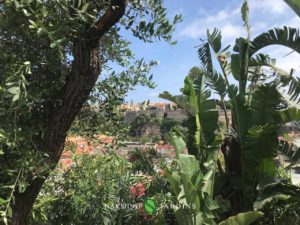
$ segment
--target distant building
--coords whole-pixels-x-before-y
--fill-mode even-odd
[[[166,110],[165,113],[166,118],[171,119],[178,121],[182,121],[188,118],[186,114],[183,109],[179,109],[181,108],[174,110]]]
[[[155,115],[157,118],[162,119],[164,115],[165,116],[170,119],[172,119],[178,121],[182,121],[188,118],[187,117],[187,116],[184,109],[178,108],[177,104],[171,103],[149,103],[147,107],[148,108],[144,110],[140,109],[136,110],[131,110],[131,109],[124,112],[124,118],[125,122],[131,122],[135,120],[138,116],[143,115]],[[219,121],[226,123],[224,122],[226,122],[224,110],[218,107],[219,117]],[[231,112],[232,111],[228,110],[226,111],[229,121],[230,124],[231,122]]]

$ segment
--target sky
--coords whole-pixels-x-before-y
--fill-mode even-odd
[[[173,94],[180,94],[179,90],[183,85],[183,81],[188,72],[191,67],[200,65],[197,55],[197,47],[201,43],[200,39],[205,39],[207,29],[213,30],[216,27],[222,31],[223,48],[228,44],[234,45],[235,38],[242,36],[245,37],[244,29],[241,17],[240,9],[243,1],[240,0],[165,0],[165,5],[168,9],[169,17],[172,17],[177,14],[181,14],[184,20],[176,26],[173,37],[178,43],[172,46],[164,42],[158,42],[151,44],[146,44],[136,39],[132,43],[132,49],[138,58],[153,59],[159,61],[159,65],[152,70],[153,78],[157,86],[154,90],[146,87],[137,87],[134,91],[130,91],[125,101],[141,102],[147,100],[154,102],[162,102],[158,95],[164,91],[168,91]],[[285,4],[283,0],[249,0],[250,12],[249,17],[251,28],[251,36],[252,38],[272,28],[285,26],[296,27],[300,27],[300,20],[294,12]],[[288,48],[277,46],[264,48],[263,52],[276,59],[277,66],[287,71],[293,68],[300,71],[300,55],[293,53],[285,57],[282,57],[292,51]]]

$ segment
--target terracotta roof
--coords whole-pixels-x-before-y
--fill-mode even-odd
[[[161,103],[157,102],[159,103],[149,103],[149,106],[158,107],[166,107],[164,106],[168,104],[164,103]]]
[[[102,142],[100,143],[107,144],[112,143],[113,141],[113,137],[104,135],[102,134],[99,134],[95,135],[95,138],[100,141]]]
[[[101,143],[94,143],[94,144],[87,138],[86,138],[79,136],[68,136],[66,139],[65,144],[65,148],[61,156],[60,161],[62,165],[62,168],[66,168],[72,165],[72,151],[74,151],[76,155],[91,154],[106,154],[106,152],[104,148],[103,147],[104,144],[108,144],[113,142],[113,137],[111,137],[104,135],[100,135],[100,134],[95,136],[95,138]]]
[[[162,145],[158,144],[156,147],[157,150],[162,150],[163,149],[170,150],[174,150],[174,147],[173,146],[168,144],[164,144]]]

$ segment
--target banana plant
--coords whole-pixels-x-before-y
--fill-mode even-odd
[[[223,103],[225,98],[229,99],[232,118],[231,122],[227,124],[227,131],[221,147],[225,163],[225,173],[221,177],[219,187],[220,193],[231,202],[231,210],[230,214],[234,215],[240,212],[251,210],[257,194],[256,187],[265,176],[275,177],[276,169],[274,158],[278,153],[280,143],[278,137],[281,126],[288,122],[299,119],[299,109],[290,107],[280,90],[281,87],[288,87],[288,94],[292,101],[300,102],[300,79],[293,76],[293,71],[289,74],[277,68],[275,62],[269,56],[256,53],[268,45],[280,44],[291,48],[300,54],[300,39],[298,29],[285,27],[281,29],[275,28],[251,40],[248,21],[249,1],[245,0],[241,10],[245,28],[248,34],[246,38],[237,38],[231,54],[229,46],[222,48],[221,32],[216,29],[211,33],[207,31],[207,41],[201,44],[198,51],[200,61],[203,68],[203,75],[210,89],[216,92]],[[273,76],[269,77],[261,69],[266,66],[273,70]],[[230,76],[237,81],[232,83],[228,82]]]
[[[284,200],[288,203],[298,203],[299,205],[300,199],[300,187],[295,185],[292,185],[281,179],[276,179],[268,177],[265,177],[258,186],[257,189],[259,194],[258,195],[256,200],[254,204],[254,209],[256,210],[260,210],[268,203],[276,199],[279,199]]]
[[[224,160],[225,173],[220,173],[217,180],[212,178],[216,194],[220,194],[231,202],[231,208],[228,214],[233,215],[253,209],[253,204],[258,194],[257,186],[267,177],[275,178],[277,168],[274,159],[280,150],[293,158],[294,161],[298,160],[300,155],[293,149],[289,151],[282,147],[282,143],[278,139],[281,128],[285,123],[295,120],[300,120],[300,109],[292,106],[281,91],[282,87],[288,88],[287,94],[291,101],[300,102],[300,79],[294,76],[293,71],[287,73],[276,67],[276,61],[267,55],[257,52],[267,46],[277,44],[289,47],[300,54],[300,38],[298,29],[286,27],[272,29],[251,40],[250,33],[250,27],[248,23],[249,6],[247,0],[245,0],[241,10],[242,17],[247,34],[247,38],[237,38],[231,53],[230,46],[222,47],[222,33],[215,28],[212,33],[207,32],[207,40],[200,45],[198,53],[202,68],[194,68],[186,79],[184,87],[180,96],[172,96],[169,92],[164,92],[161,97],[174,102],[186,111],[189,117],[187,134],[182,136],[186,143],[189,154],[195,157],[198,161],[202,175],[208,173],[211,168],[216,167],[217,138],[215,134],[218,117],[215,101],[209,98],[210,92],[207,87],[218,95],[224,110],[226,121],[226,130],[221,147]],[[231,122],[227,114],[225,99],[230,99]],[[263,67],[269,67],[274,73],[270,76],[264,72]],[[204,166],[212,158],[212,167]],[[181,180],[180,175],[174,175],[177,179]],[[179,161],[181,155],[177,154]],[[230,82],[233,78],[236,82]],[[293,9],[297,12],[297,7]]]
[[[249,225],[251,224],[263,216],[263,213],[256,211],[248,211],[250,212],[240,213],[235,216],[230,217],[224,221],[218,224],[221,225]]]
[[[190,71],[184,82],[184,86],[182,89],[182,95],[174,96],[167,92],[162,93],[160,97],[174,102],[185,111],[188,116],[186,123],[187,132],[184,135],[177,130],[172,130],[170,135],[172,144],[175,148],[176,152],[176,164],[175,168],[169,168],[167,174],[167,178],[173,189],[179,203],[179,207],[175,206],[174,210],[177,220],[180,225],[193,224],[197,225],[206,224],[215,224],[215,220],[221,209],[220,205],[213,199],[214,183],[217,161],[217,156],[219,147],[218,138],[215,133],[218,125],[218,113],[215,100],[210,99],[210,91],[207,90],[205,83],[205,78],[201,69],[197,67],[193,67]],[[182,154],[186,147],[189,154]]]
[[[177,199],[178,203],[172,206],[178,223],[180,225],[200,225],[204,224],[211,225],[216,224],[215,219],[220,211],[220,207],[217,202],[213,198],[213,192],[214,170],[213,168],[208,169],[206,173],[202,171],[197,160],[194,155],[182,154],[186,146],[186,144],[181,135],[178,131],[174,130],[170,134],[172,143],[176,151],[175,166],[167,169],[166,176],[167,179],[171,185]]]
[[[195,67],[190,70],[189,74],[184,81],[184,86],[182,90],[182,95],[173,96],[168,92],[163,92],[160,97],[175,103],[184,110],[188,116],[188,118],[185,124],[187,128],[187,134],[184,136],[187,144],[188,153],[195,156],[200,163],[200,166],[206,161],[215,157],[217,144],[216,136],[215,132],[218,125],[218,112],[216,106],[216,101],[210,98],[211,92],[205,88],[205,79],[203,72],[200,68]]]

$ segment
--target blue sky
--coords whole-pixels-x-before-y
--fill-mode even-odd
[[[166,90],[174,94],[179,94],[179,89],[182,87],[184,78],[192,66],[198,66],[197,50],[196,46],[200,45],[200,39],[206,39],[206,29],[212,30],[215,27],[222,30],[223,44],[233,44],[236,37],[245,36],[244,30],[240,13],[240,8],[243,0],[165,0],[165,4],[171,17],[176,14],[180,13],[183,17],[183,21],[175,27],[174,40],[178,41],[177,45],[173,46],[163,42],[159,42],[152,44],[146,44],[136,39],[132,42],[132,48],[138,58],[143,57],[147,60],[153,59],[159,61],[159,65],[153,70],[154,80],[157,84],[156,89],[151,89],[144,87],[138,87],[127,95],[126,101],[141,102],[148,99],[152,102],[164,101],[158,97],[158,94]],[[252,36],[253,37],[273,27],[281,27],[285,25],[293,27],[300,27],[300,20],[292,10],[285,4],[283,0],[249,0],[250,8],[250,20]],[[277,66],[289,71],[289,68],[300,69],[300,57],[297,53],[293,53],[288,56],[283,58],[282,56],[290,52],[287,48],[277,46],[265,48],[264,52],[277,59]]]

